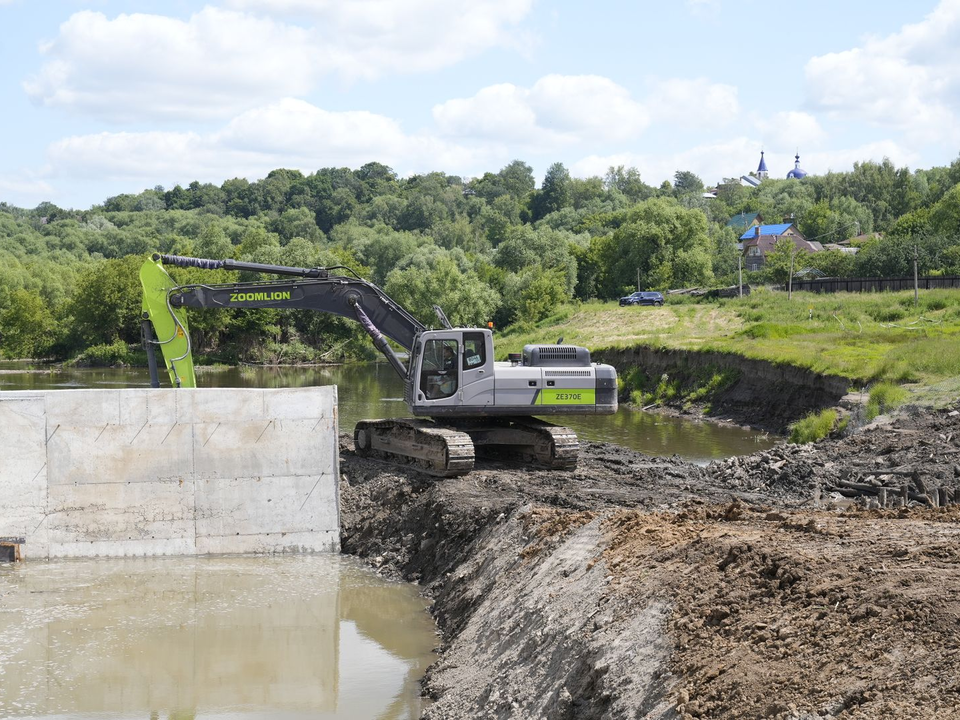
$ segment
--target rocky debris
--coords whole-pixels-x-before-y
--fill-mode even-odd
[[[782,444],[769,451],[715,462],[707,467],[707,476],[715,482],[749,490],[766,492],[783,499],[814,505],[844,498],[861,498],[867,506],[890,507],[913,503],[933,507],[960,502],[960,412],[950,409],[926,415],[904,414],[891,423],[877,423],[847,437],[809,445]]]
[[[433,600],[433,610],[443,634],[440,658],[424,679],[424,692],[434,699],[426,718],[776,718],[783,720],[842,718],[935,718],[960,716],[957,619],[960,609],[960,505],[934,509],[919,499],[897,509],[868,508],[869,492],[845,499],[842,483],[909,482],[909,491],[931,497],[931,488],[957,488],[960,483],[960,412],[905,416],[859,434],[810,446],[779,445],[771,450],[698,467],[673,458],[653,458],[611,445],[585,443],[576,472],[539,471],[483,462],[468,476],[440,481],[354,456],[347,437],[342,441],[342,547],[366,559],[384,574],[420,582]],[[821,488],[822,509],[814,508],[816,489]]]

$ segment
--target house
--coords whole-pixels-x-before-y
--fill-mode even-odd
[[[777,242],[782,238],[791,239],[798,251],[809,253],[823,251],[822,245],[818,242],[807,240],[792,222],[769,225],[757,225],[749,229],[740,236],[740,244],[744,258],[744,267],[748,270],[758,270],[763,267],[767,253],[772,252]]]
[[[725,226],[731,228],[740,234],[753,227],[762,224],[763,219],[759,212],[747,213],[742,212],[732,216]]]

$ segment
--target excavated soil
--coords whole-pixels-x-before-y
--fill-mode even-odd
[[[652,458],[617,446],[585,443],[576,472],[541,471],[488,463],[463,478],[440,480],[355,457],[348,437],[342,441],[342,551],[364,557],[383,574],[420,583],[430,595],[442,636],[441,657],[424,678],[424,692],[435,700],[425,718],[960,718],[960,505],[933,507],[942,496],[960,498],[960,413],[943,411],[899,418],[847,438],[804,447],[780,445],[769,451],[699,467],[677,459]],[[891,507],[906,493],[906,506],[879,508],[880,489],[889,487]]]

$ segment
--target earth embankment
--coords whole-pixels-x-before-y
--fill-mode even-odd
[[[699,467],[674,458],[654,458],[613,446],[585,443],[576,472],[549,472],[489,463],[466,476],[442,481],[355,457],[347,437],[342,442],[342,544],[344,551],[366,558],[384,574],[419,582],[434,600],[433,610],[443,635],[440,659],[428,673],[423,688],[434,700],[428,718],[834,718],[938,718],[959,716],[960,510],[910,499],[906,507],[878,509],[871,493],[849,498],[833,490],[854,476],[859,486],[892,481],[882,470],[906,467],[926,487],[960,488],[960,415],[943,412],[911,416],[813,447],[779,446],[769,451]]]
[[[731,381],[709,395],[709,412],[703,413],[704,403],[693,403],[693,409],[709,416],[727,419],[743,425],[783,434],[789,424],[814,411],[837,405],[849,391],[852,381],[845,377],[821,374],[795,365],[783,364],[722,352],[650,347],[640,345],[628,348],[599,350],[593,353],[593,360],[613,365],[621,376],[635,368],[641,368],[653,387],[665,376],[680,387],[696,388],[711,373],[727,373]],[[681,407],[686,404],[682,396],[674,405]]]

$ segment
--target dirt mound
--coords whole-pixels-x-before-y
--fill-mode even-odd
[[[761,492],[784,501],[813,502],[819,488],[824,502],[832,492],[834,501],[844,497],[862,497],[879,498],[881,489],[886,489],[889,503],[906,485],[910,501],[932,506],[940,504],[936,491],[942,487],[960,502],[960,411],[950,410],[932,414],[904,414],[892,422],[871,425],[848,437],[809,445],[782,444],[770,451],[713,462],[706,472],[712,483]]]
[[[643,579],[655,566],[673,607],[666,630],[673,643],[669,666],[675,681],[670,695],[681,717],[712,718],[953,718],[960,709],[960,685],[955,674],[958,657],[956,575],[960,554],[957,510],[832,513],[821,512],[787,513],[739,506],[657,516],[628,511],[608,522],[606,560],[613,573],[617,596],[651,601]]]
[[[800,718],[960,717],[957,619],[960,615],[960,507],[931,509],[920,499],[901,509],[867,509],[876,496],[858,491],[854,502],[830,491],[841,482],[919,478],[925,488],[955,486],[960,452],[960,414],[943,413],[904,418],[851,437],[810,447],[787,446],[701,468],[675,459],[651,458],[619,447],[585,443],[578,470],[564,473],[482,464],[467,477],[439,481],[355,457],[347,437],[342,444],[342,542],[344,551],[366,557],[384,573],[421,582],[431,595],[443,638],[440,659],[430,670],[423,687],[435,701],[426,718]],[[834,509],[812,509],[817,486]],[[908,476],[878,471],[909,467]]]

